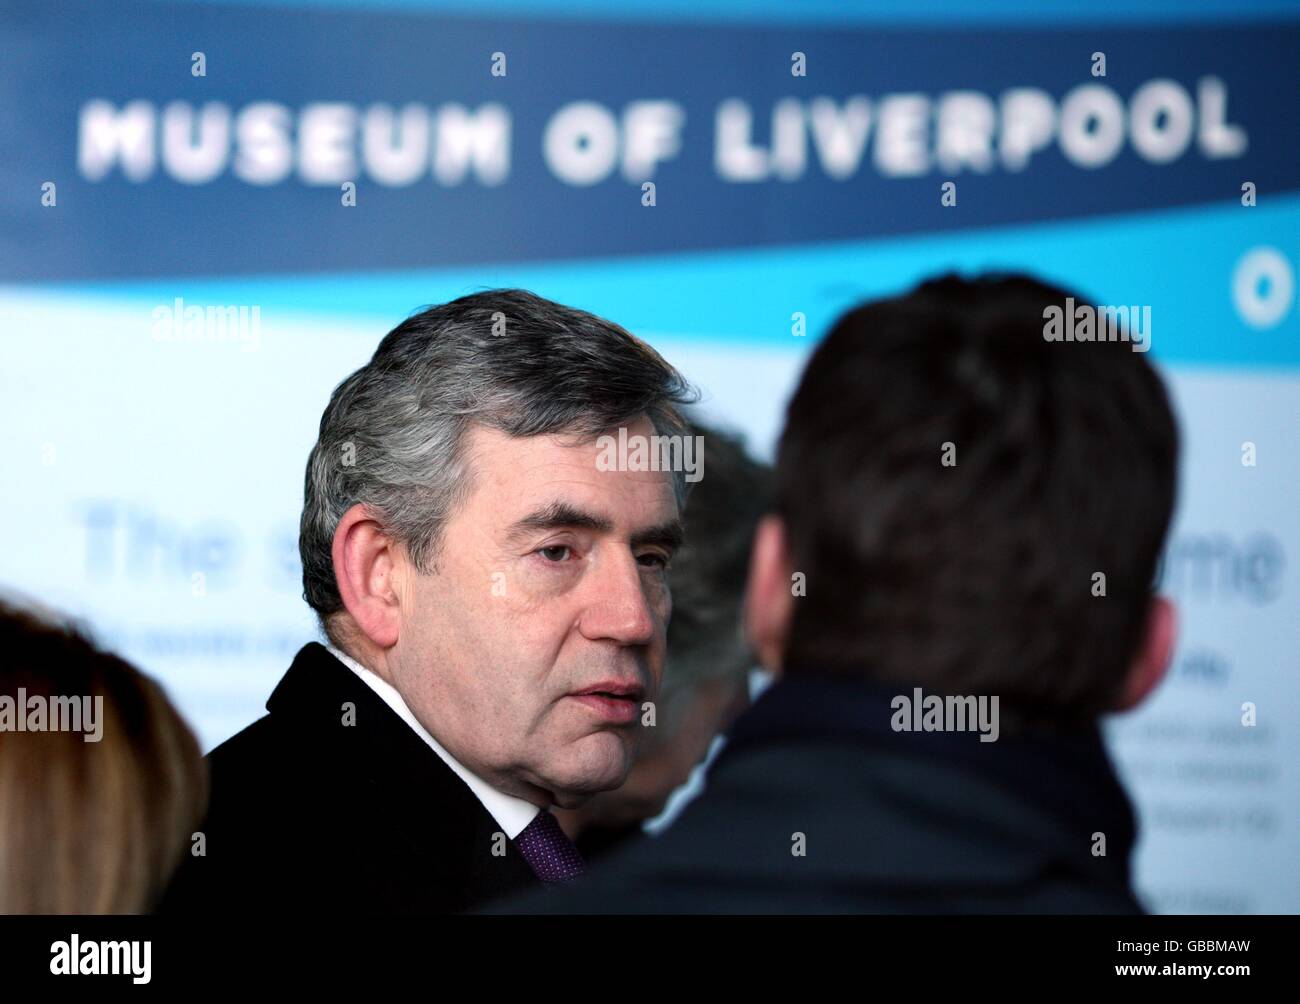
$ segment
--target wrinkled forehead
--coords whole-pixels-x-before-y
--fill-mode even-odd
[[[463,451],[472,486],[466,505],[491,515],[491,522],[504,527],[530,520],[535,523],[582,525],[597,532],[630,534],[680,518],[673,471],[612,461],[608,437],[553,434],[516,438],[498,430],[476,425],[467,430]],[[653,436],[653,426],[643,417],[625,426],[627,436]]]

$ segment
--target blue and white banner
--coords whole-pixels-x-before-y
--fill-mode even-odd
[[[409,10],[272,8],[145,2],[50,4],[19,0],[0,18],[0,48],[15,55],[0,86],[0,148],[6,151],[0,281],[398,268],[730,248],[929,233],[1233,200],[1247,181],[1271,196],[1300,188],[1300,102],[1293,101],[1300,26],[1289,24],[951,29],[947,27],[624,23],[437,17]],[[36,194],[52,183],[60,212],[51,215]]]

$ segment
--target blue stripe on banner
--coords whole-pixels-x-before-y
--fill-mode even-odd
[[[50,20],[36,0],[7,0],[16,17],[0,17],[0,47],[16,54],[0,84],[0,280],[17,282],[197,275],[375,271],[737,249],[929,234],[1206,204],[1232,196],[1246,178],[1268,193],[1300,190],[1300,106],[1294,100],[1300,23],[1245,26],[969,29],[937,24],[924,30],[711,25],[502,22],[429,15],[142,3],[82,4],[76,16]],[[942,204],[941,185],[960,188],[960,209]],[[204,76],[190,73],[194,51],[204,53]],[[57,207],[42,204],[45,188],[57,189]]]
[[[555,0],[221,0],[228,4],[264,7],[413,10],[477,16],[571,18],[588,20],[691,21],[848,25],[853,24],[961,24],[1174,23],[1273,20],[1281,17],[1300,18],[1299,0],[1049,0],[801,0]],[[170,0],[175,3],[211,4],[211,0]]]
[[[791,314],[804,312],[810,336],[819,336],[843,309],[862,299],[903,290],[921,278],[947,270],[1025,270],[1069,286],[1106,304],[1152,307],[1153,357],[1163,362],[1287,368],[1300,366],[1300,314],[1295,301],[1295,271],[1300,258],[1300,196],[1263,197],[1254,209],[1234,203],[1059,224],[1039,224],[946,235],[824,245],[538,264],[513,264],[368,275],[182,279],[28,287],[60,298],[93,297],[169,305],[177,295],[192,303],[259,303],[264,315],[373,317],[377,335],[418,306],[443,301],[482,287],[521,286],[613,319],[635,331],[758,347],[790,344]],[[1284,262],[1291,276],[1290,303],[1276,323],[1263,329],[1247,324],[1233,297],[1234,274],[1252,251],[1263,248],[1275,253],[1266,260]],[[1262,290],[1252,290],[1264,302],[1286,291],[1276,288]]]

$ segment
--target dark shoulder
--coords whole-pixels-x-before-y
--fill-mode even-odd
[[[236,772],[252,768],[259,764],[264,768],[271,765],[268,761],[281,755],[290,743],[283,723],[266,714],[224,741],[210,751],[207,758],[212,772],[223,774]]]
[[[303,723],[281,713],[264,715],[213,749],[207,756],[209,771],[209,800],[205,826],[211,837],[250,845],[292,842],[308,819],[323,826],[332,821],[341,804],[350,800],[339,798],[341,792],[350,792],[352,803],[368,794],[367,788],[356,783],[357,762],[344,757],[328,734],[306,728]]]

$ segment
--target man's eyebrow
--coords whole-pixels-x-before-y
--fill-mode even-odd
[[[556,501],[541,507],[526,515],[511,525],[507,532],[508,539],[514,540],[535,532],[556,529],[584,529],[606,534],[613,529],[613,522],[607,517],[581,509],[569,503]],[[656,545],[675,552],[684,541],[684,529],[681,519],[675,518],[664,523],[641,530],[632,535],[630,542],[632,547]]]
[[[682,520],[675,518],[667,522],[638,532],[632,535],[630,543],[633,548],[646,545],[653,545],[663,547],[671,553],[679,549],[683,543],[685,534]]]
[[[556,501],[541,507],[526,515],[511,525],[507,532],[508,536],[512,540],[533,532],[560,528],[587,529],[599,532],[609,532],[613,527],[612,521],[607,518],[578,508],[568,503]]]

